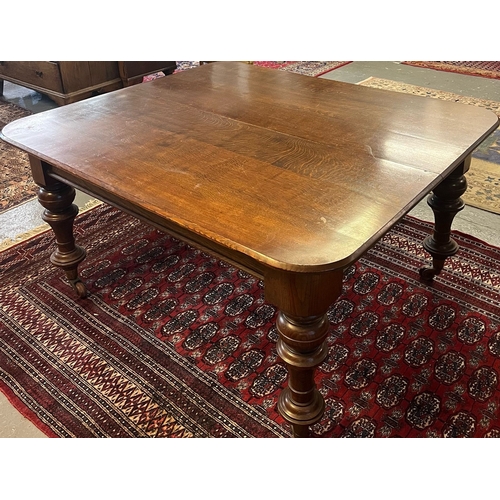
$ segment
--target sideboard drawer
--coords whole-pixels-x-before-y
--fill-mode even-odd
[[[0,78],[3,76],[22,82],[58,92],[63,92],[63,88],[58,63],[46,61],[24,62],[14,62],[4,61],[0,63]]]

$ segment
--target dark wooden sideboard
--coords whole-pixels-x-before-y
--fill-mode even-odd
[[[132,85],[141,81],[143,76],[160,71],[170,75],[176,68],[176,61],[160,62],[148,61],[144,62],[84,61],[34,61],[30,62],[20,61],[0,61],[0,96],[3,92],[3,84],[4,80],[33,89],[48,96],[58,104],[62,105],[74,102],[96,95]]]

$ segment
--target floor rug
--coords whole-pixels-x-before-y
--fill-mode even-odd
[[[467,175],[468,189],[462,198],[467,205],[472,206],[495,213],[500,215],[500,129],[496,129],[473,153],[471,167]],[[500,117],[500,102],[461,95],[445,91],[432,89],[379,78],[371,77],[359,84],[366,86],[427,97],[435,98],[483,107],[494,112]]]
[[[424,68],[457,73],[467,75],[484,77],[496,79],[500,79],[500,61],[404,61],[403,64]]]
[[[51,437],[287,437],[290,430],[276,412],[277,395],[286,383],[287,370],[276,354],[275,308],[263,300],[263,282],[103,204],[77,217],[76,236],[87,247],[88,256],[81,269],[90,292],[89,298],[77,301],[63,277],[50,266],[48,256],[54,241],[49,231],[0,253],[0,386],[14,406]],[[429,259],[420,242],[432,230],[429,224],[406,216],[365,257],[345,271],[342,297],[330,308],[329,356],[319,368],[316,379],[327,405],[324,417],[313,429],[313,437],[500,437],[500,271],[500,250],[460,233],[455,236],[462,249],[448,263],[433,285],[422,285],[417,270]]]
[[[31,199],[36,195],[36,186],[31,177],[31,171],[27,154],[10,145],[0,140],[0,213]],[[0,101],[0,130],[7,124],[15,120],[31,114],[30,112],[13,104]]]
[[[279,61],[281,62],[273,61],[253,61],[254,65],[273,68],[292,72],[309,76],[318,77],[333,70],[344,66],[350,63],[350,61]]]
[[[292,72],[305,75],[307,76],[318,77],[333,70],[349,64],[351,61],[248,61],[249,64]],[[176,72],[183,71],[200,65],[200,63],[196,61],[177,61],[177,68]],[[147,81],[156,77],[152,74],[151,76],[145,77]],[[162,72],[159,76],[163,76]]]

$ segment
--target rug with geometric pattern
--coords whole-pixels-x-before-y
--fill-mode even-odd
[[[466,75],[498,79],[500,79],[500,61],[404,61],[403,64],[429,69],[458,73]]]
[[[32,179],[28,156],[26,153],[0,140],[0,213],[31,199],[36,195],[36,186]],[[0,131],[4,126],[13,121],[31,114],[32,113],[14,104],[0,101]]]
[[[263,282],[104,204],[77,217],[76,239],[89,250],[80,270],[91,294],[85,299],[77,299],[61,274],[50,265],[48,257],[53,247],[52,233],[46,232],[0,253],[0,387],[14,406],[50,437],[286,437],[291,429],[276,412],[277,396],[286,384],[287,369],[276,353],[275,307],[265,301]],[[455,236],[462,250],[448,261],[443,273],[430,286],[419,282],[418,269],[429,260],[420,243],[431,230],[430,224],[405,216],[363,259],[345,271],[342,297],[329,309],[328,357],[317,371],[316,382],[327,403],[323,419],[313,427],[313,437],[500,437],[500,250],[461,233]]]
[[[349,64],[351,61],[248,61],[248,63],[258,66],[287,71],[313,77],[318,77],[333,70]],[[200,65],[199,61],[177,61],[177,68],[176,72],[183,71]],[[149,80],[149,77],[145,77],[146,81]]]

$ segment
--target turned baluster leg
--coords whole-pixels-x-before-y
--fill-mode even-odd
[[[444,266],[446,258],[455,254],[458,250],[458,245],[451,237],[451,227],[456,214],[464,208],[464,204],[460,196],[466,192],[467,184],[464,174],[468,169],[470,164],[470,158],[461,164],[445,179],[437,186],[429,196],[427,202],[433,211],[435,218],[435,224],[433,233],[424,240],[423,245],[424,249],[432,256],[432,266],[420,269],[420,275],[423,280],[430,281],[441,272]]]
[[[326,313],[330,305],[339,297],[342,287],[342,271],[311,274],[286,272],[273,270],[269,272],[264,278],[266,299],[280,309],[277,319],[279,338],[277,345],[277,352],[288,368],[288,385],[279,396],[278,410],[285,420],[292,425],[294,437],[307,437],[311,426],[320,420],[324,411],[324,401],[315,384],[314,377],[316,369],[326,358],[328,351],[325,341],[329,331],[329,323]]]
[[[78,213],[78,207],[73,203],[75,196],[75,190],[71,187],[61,182],[54,181],[45,186],[40,187],[38,194],[38,198],[40,203],[45,209],[42,216],[43,220],[49,224],[54,232],[56,240],[57,248],[51,255],[50,260],[52,264],[63,269],[68,280],[77,293],[79,297],[84,298],[87,294],[86,287],[79,277],[77,268],[79,263],[86,257],[86,251],[81,247],[75,244],[75,240],[73,234],[73,223],[75,218]]]
[[[280,337],[277,344],[277,353],[288,366],[288,385],[281,393],[278,402],[278,411],[292,425],[294,437],[307,437],[309,433],[309,426],[320,420],[324,410],[324,400],[316,388],[314,380],[315,368],[326,358],[328,351],[325,341],[328,331],[329,324],[326,314],[307,318],[292,318],[283,313],[278,314],[277,326]]]

